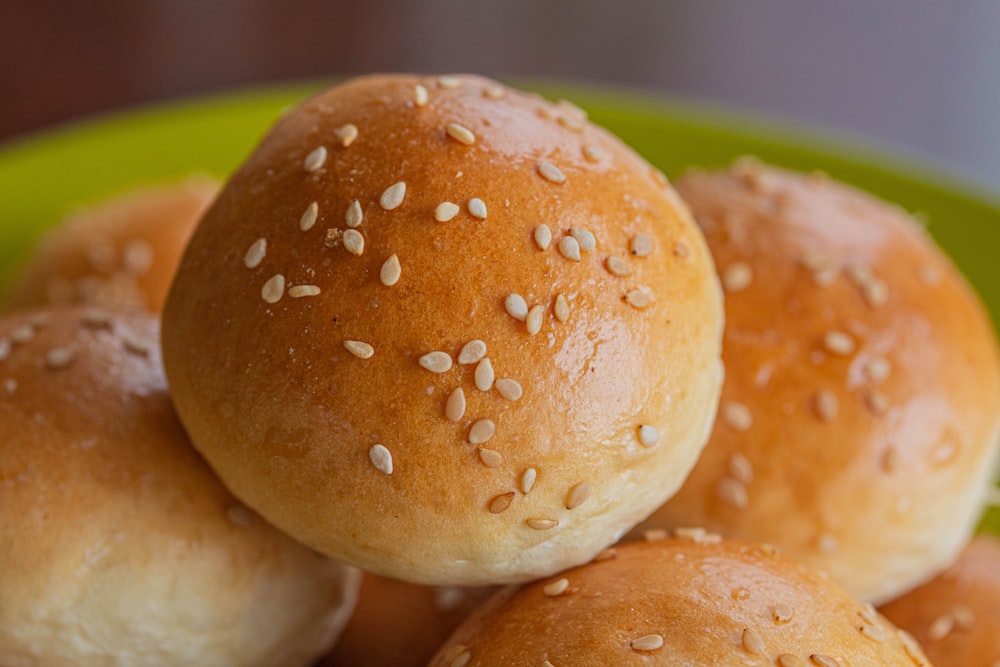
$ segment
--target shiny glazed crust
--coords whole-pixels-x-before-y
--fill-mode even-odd
[[[878,665],[886,667],[928,665],[917,644],[866,605],[862,605],[819,573],[778,554],[775,549],[731,541],[722,541],[702,530],[688,532],[689,537],[669,538],[619,545],[589,564],[522,587],[503,590],[475,612],[453,634],[430,663],[430,667],[473,667],[499,665],[655,665],[672,666],[689,665],[809,667],[846,667],[850,665]]]
[[[1000,420],[1000,366],[994,334],[985,311],[968,284],[913,219],[899,209],[818,175],[798,175],[745,161],[724,172],[690,174],[678,185],[705,231],[726,291],[727,326],[723,351],[727,374],[718,420],[708,446],[681,492],[638,529],[696,524],[738,538],[775,543],[792,556],[825,571],[857,597],[878,603],[925,580],[951,563],[971,535],[995,470]]]
[[[0,545],[0,664],[9,667],[80,667],[122,665],[165,666],[188,665],[239,666],[309,665],[332,645],[353,606],[359,581],[358,572],[317,555],[277,531],[230,495],[188,443],[168,399],[158,348],[158,322],[148,314],[113,315],[108,312],[73,308],[32,311],[0,321]]]
[[[193,441],[234,493],[285,531],[324,553],[386,576],[435,585],[478,585],[526,580],[586,561],[673,494],[699,453],[715,411],[721,376],[719,356],[722,320],[719,287],[702,237],[662,175],[568,104],[552,104],[477,77],[384,76],[355,79],[309,100],[282,119],[227,185],[193,237],[164,312],[164,358],[176,405]],[[460,354],[470,341],[483,341],[483,349]]]

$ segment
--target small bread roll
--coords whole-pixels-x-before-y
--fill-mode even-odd
[[[871,606],[859,603],[821,574],[777,553],[777,549],[724,540],[701,529],[688,530],[680,537],[625,544],[606,551],[592,563],[516,589],[506,588],[477,610],[452,635],[430,663],[430,667],[467,667],[494,665],[629,665],[678,667],[684,665],[810,667],[842,667],[868,665],[911,667],[929,664],[915,641],[879,615]]]
[[[912,634],[922,645],[926,653],[938,667],[996,667],[1000,662],[1000,540],[992,536],[979,536],[968,545],[956,563],[933,580],[881,607],[880,611],[889,619]]]
[[[424,667],[441,645],[462,621],[495,591],[493,587],[471,588],[419,586],[366,573],[363,579],[357,605],[349,621],[332,652],[322,662],[320,667]]]
[[[360,575],[352,569],[324,558],[282,535],[230,495],[189,445],[170,405],[160,363],[157,320],[146,314],[112,315],[105,311],[73,308],[28,312],[0,321],[0,665],[7,667],[175,666],[264,667],[308,666],[332,645],[354,605]]]
[[[744,160],[727,172],[693,173],[678,184],[706,234],[727,293],[724,353],[727,375],[717,423],[705,452],[679,494],[638,529],[696,524],[732,537],[777,544],[794,557],[823,570],[859,599],[880,603],[930,577],[951,563],[973,532],[996,468],[1000,422],[1000,366],[995,335],[981,303],[959,272],[916,223],[900,209],[822,177],[798,175]]]
[[[323,553],[384,576],[432,585],[480,585],[527,580],[587,561],[673,494],[697,458],[714,417],[720,383],[721,293],[704,240],[662,175],[570,104],[554,104],[477,77],[374,76],[352,80],[316,96],[284,117],[228,183],[194,234],[164,311],[164,359],[176,407],[195,445],[234,493],[278,527]]]
[[[28,261],[15,278],[6,300],[7,307],[13,309],[44,305],[87,304],[129,309],[138,308],[156,312],[161,310],[183,250],[200,217],[217,193],[218,185],[213,179],[198,177],[178,183],[131,190],[72,214],[43,238]]]

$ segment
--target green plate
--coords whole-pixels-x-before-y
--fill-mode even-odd
[[[530,82],[520,87],[533,88],[551,98],[567,98],[586,108],[594,121],[612,130],[671,177],[692,166],[714,167],[729,164],[736,156],[752,154],[768,162],[801,170],[820,170],[897,203],[926,220],[933,235],[978,289],[996,322],[1000,320],[1000,280],[997,276],[997,259],[1000,255],[1000,201],[995,194],[977,190],[903,155],[873,148],[861,141],[699,105],[610,89]],[[140,184],[174,180],[198,172],[225,176],[251,151],[259,137],[284,109],[321,87],[321,83],[313,82],[251,90],[146,108],[73,125],[16,142],[0,150],[0,284],[41,232],[73,208]],[[1000,508],[989,512],[984,524],[1000,534]]]

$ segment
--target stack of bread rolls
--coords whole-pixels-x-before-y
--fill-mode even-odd
[[[0,665],[502,665],[631,664],[930,665],[918,642],[872,608],[943,571],[968,541],[992,480],[1000,413],[1000,364],[992,329],[976,296],[930,239],[903,212],[822,177],[796,175],[744,160],[725,172],[689,174],[676,192],[660,172],[566,101],[554,103],[477,76],[360,77],[320,93],[284,115],[221,189],[205,184],[135,194],[75,220],[49,236],[8,297],[17,309],[0,324],[0,441],[6,449],[0,487]]]

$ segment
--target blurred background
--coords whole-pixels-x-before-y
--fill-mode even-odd
[[[659,94],[687,97],[838,129],[909,150],[1000,192],[1000,2],[989,0],[845,0],[830,2],[802,0],[508,0],[337,1],[301,0],[0,0],[0,142],[74,118],[140,104],[263,83],[377,71],[471,71],[503,78],[541,77],[639,88]]]

